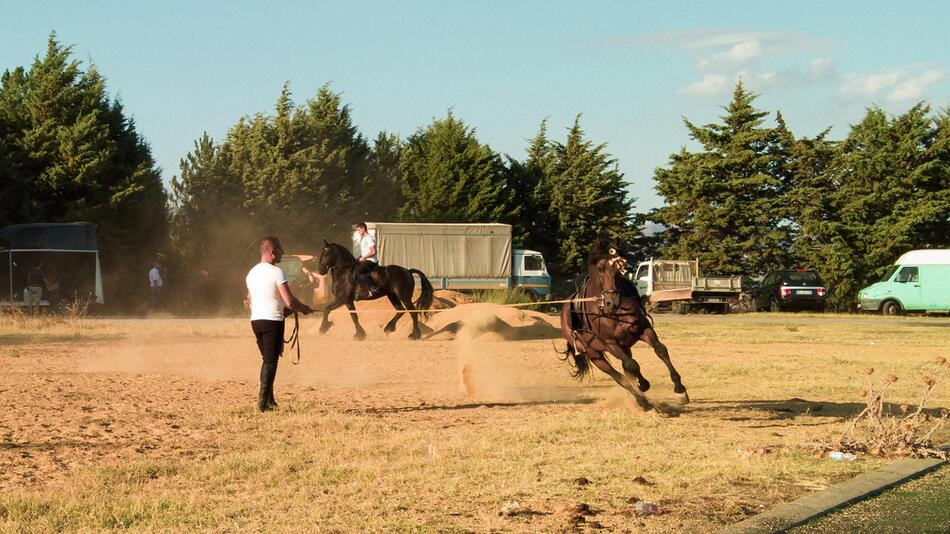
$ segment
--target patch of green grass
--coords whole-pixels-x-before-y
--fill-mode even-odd
[[[789,532],[799,534],[813,534],[847,532],[873,532],[882,534],[895,533],[945,533],[950,523],[950,467],[945,466],[936,472],[889,490],[878,496],[812,521]]]
[[[518,304],[531,303],[536,301],[532,294],[523,290],[514,289],[508,290],[482,290],[474,292],[472,296],[480,302],[495,304]]]

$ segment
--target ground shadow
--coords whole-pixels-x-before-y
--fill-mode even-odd
[[[444,411],[465,410],[483,408],[498,408],[561,405],[594,404],[601,399],[586,398],[570,399],[526,401],[498,402],[482,402],[448,405],[431,405],[426,403],[410,406],[379,408],[351,409],[343,410],[343,413],[352,414],[388,414],[424,411]]]
[[[694,401],[691,405],[690,411],[698,414],[707,413],[712,415],[719,414],[723,415],[722,420],[735,421],[768,420],[789,420],[804,416],[833,418],[838,419],[848,419],[859,415],[866,407],[866,403],[852,402],[839,402],[815,401],[797,398],[782,400],[722,400],[718,401],[704,400]],[[761,411],[764,417],[758,418],[728,415],[737,410],[754,410]],[[885,413],[896,415],[901,414],[900,404],[884,403]],[[921,412],[931,416],[940,416],[941,408],[926,408]]]

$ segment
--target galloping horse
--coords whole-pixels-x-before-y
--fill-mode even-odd
[[[687,391],[671,361],[666,346],[660,341],[633,285],[620,275],[626,270],[626,261],[616,245],[611,245],[606,239],[596,238],[588,258],[587,275],[584,285],[562,308],[560,318],[562,333],[568,344],[564,357],[572,356],[574,363],[573,377],[581,379],[589,374],[591,362],[632,394],[640,407],[646,411],[653,410],[653,405],[643,394],[650,389],[650,382],[641,374],[639,365],[632,356],[631,348],[639,339],[648,344],[667,367],[680,403],[685,404],[689,402]],[[606,351],[622,361],[623,375],[614,369],[605,356]],[[575,297],[592,299],[573,303]]]
[[[433,302],[433,287],[425,274],[416,269],[409,269],[396,265],[380,266],[370,274],[380,290],[379,294],[364,300],[374,300],[383,296],[387,297],[397,312],[384,328],[385,333],[394,331],[396,323],[407,310],[428,310]],[[354,302],[358,288],[355,272],[358,263],[352,253],[343,246],[325,241],[319,260],[319,274],[325,275],[332,270],[334,300],[324,310],[320,332],[325,333],[332,323],[329,319],[329,312],[344,304],[351,312],[355,310]],[[364,339],[366,334],[359,322],[357,314],[351,313],[351,317],[356,329],[355,339]],[[419,339],[421,334],[416,313],[410,313],[413,324],[411,339]],[[415,284],[413,274],[419,275],[421,290],[421,296],[413,303],[412,296]]]

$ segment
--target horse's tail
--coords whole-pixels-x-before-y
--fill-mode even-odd
[[[572,369],[571,376],[578,380],[581,380],[589,376],[591,371],[590,366],[590,359],[585,351],[578,353],[569,341],[565,351],[558,351],[555,347],[555,351],[560,355],[560,360],[565,361],[569,357],[573,358]]]
[[[425,321],[431,314],[424,312],[432,307],[434,296],[434,290],[429,280],[423,272],[417,269],[409,269],[409,273],[418,275],[420,279],[421,292],[419,297],[413,304],[414,308],[418,310],[422,310],[421,317]]]

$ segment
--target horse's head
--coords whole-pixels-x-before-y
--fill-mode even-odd
[[[352,254],[347,249],[340,245],[335,243],[330,243],[324,239],[324,246],[321,252],[318,264],[318,272],[322,275],[326,275],[329,270],[339,266],[343,266],[348,267],[353,265],[356,261]]]
[[[588,269],[599,279],[601,290],[601,305],[606,313],[612,313],[620,306],[621,297],[618,285],[618,277],[626,273],[627,265],[624,252],[620,248],[619,242],[610,243],[607,239],[599,237],[594,240],[591,251],[588,257]]]
[[[334,267],[336,263],[336,255],[334,252],[334,245],[324,240],[325,244],[321,252],[318,263],[318,271],[320,275],[326,275],[332,267]]]

